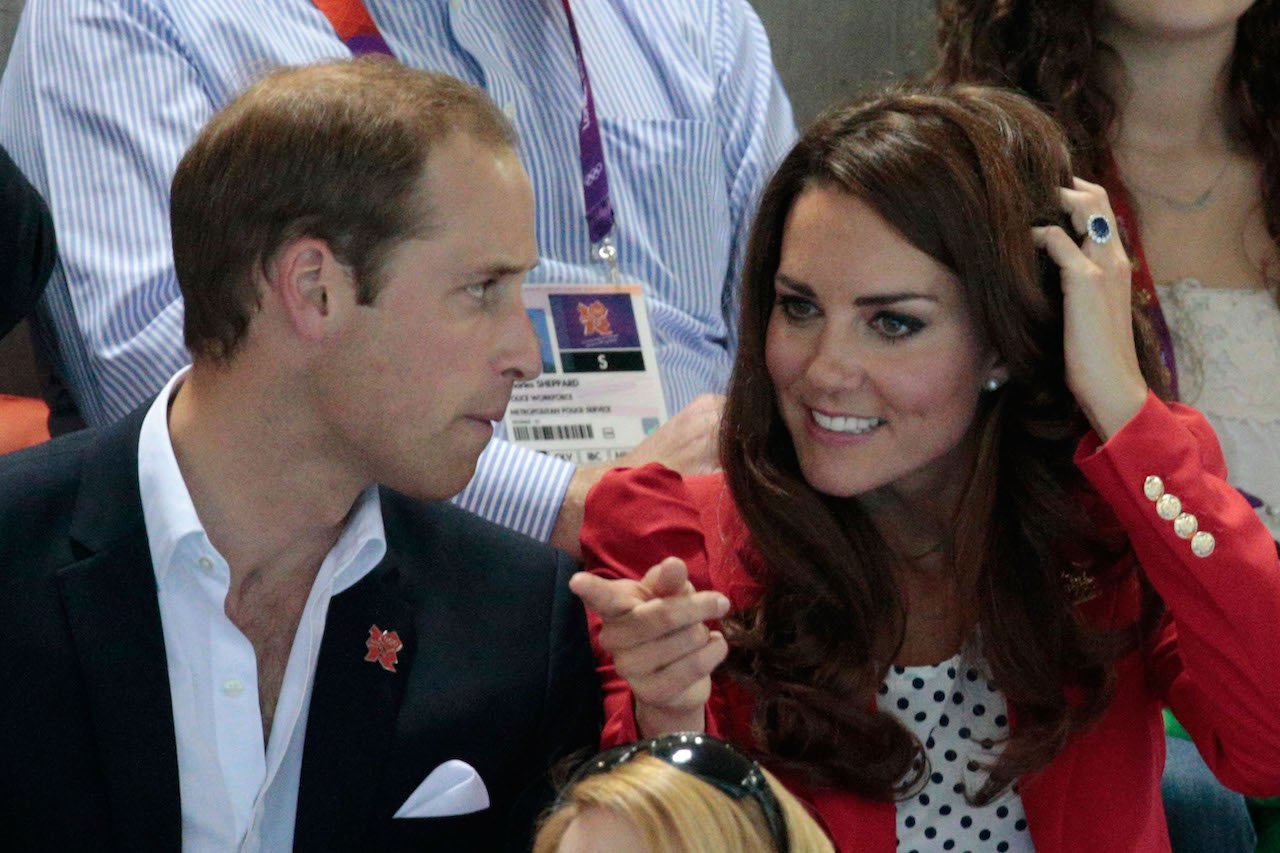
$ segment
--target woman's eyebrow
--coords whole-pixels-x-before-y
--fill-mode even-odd
[[[931,294],[907,292],[864,296],[854,300],[855,306],[880,306],[910,300],[924,300],[938,303],[939,298]]]
[[[925,300],[933,302],[939,302],[939,298],[932,294],[905,291],[903,292],[867,295],[855,299],[854,305],[859,307],[872,306],[881,306],[909,300]],[[806,284],[783,274],[776,274],[775,279],[775,284],[781,284],[801,297],[811,298],[815,296],[813,288]]]

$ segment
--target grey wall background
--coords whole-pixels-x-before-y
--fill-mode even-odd
[[[798,123],[802,126],[831,104],[882,85],[907,73],[924,72],[932,62],[934,0],[750,0],[769,33],[775,64],[792,100]]]
[[[24,0],[0,0],[0,68],[3,68],[7,60],[13,36]]]

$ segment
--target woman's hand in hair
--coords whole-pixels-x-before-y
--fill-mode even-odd
[[[729,609],[729,600],[717,591],[696,591],[689,581],[684,562],[671,556],[651,568],[640,581],[628,579],[609,580],[581,571],[570,579],[570,586],[589,609],[599,615],[602,626],[596,641],[612,658],[616,671],[628,682],[634,696],[636,719],[641,736],[649,737],[680,731],[699,731],[705,728],[704,710],[711,691],[710,675],[728,654],[724,635],[704,623],[722,617]]]
[[[1057,226],[1033,227],[1034,240],[1059,265],[1064,300],[1066,381],[1096,432],[1105,441],[1142,409],[1148,390],[1139,366],[1132,321],[1131,264],[1118,235],[1116,221],[1104,188],[1076,178],[1071,188],[1060,188],[1061,203],[1076,232],[1085,236],[1079,241]],[[1097,214],[1105,217],[1111,237],[1101,244],[1088,236],[1089,219]]]

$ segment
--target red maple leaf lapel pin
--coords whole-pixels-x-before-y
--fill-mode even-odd
[[[404,648],[396,630],[382,631],[374,624],[370,629],[366,644],[368,652],[363,660],[370,662],[377,662],[388,672],[396,672],[397,653]]]

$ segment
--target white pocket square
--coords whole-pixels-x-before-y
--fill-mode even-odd
[[[430,773],[394,814],[394,818],[418,818],[441,817],[467,814],[486,809],[490,804],[487,790],[477,771],[468,764],[460,760],[453,759],[443,763]]]

